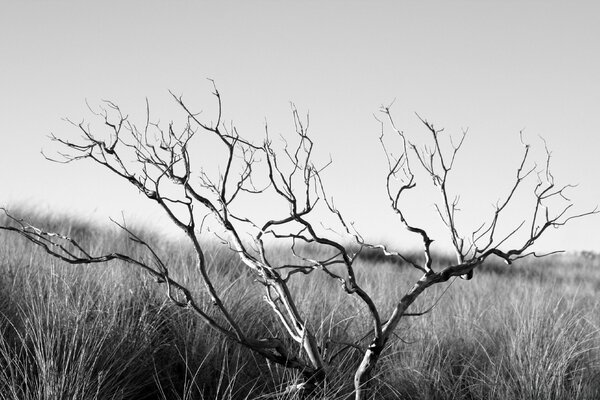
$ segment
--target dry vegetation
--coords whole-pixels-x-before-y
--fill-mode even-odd
[[[290,399],[299,395],[282,393],[297,376],[231,343],[204,325],[196,316],[169,303],[162,288],[136,267],[118,263],[81,266],[65,265],[15,235],[0,234],[0,399]],[[414,304],[410,311],[424,310],[435,304],[434,310],[421,318],[404,318],[378,367],[374,390],[376,398],[438,399],[600,399],[600,299],[600,257],[564,255],[542,259],[523,260],[512,266],[484,264],[471,282],[459,280],[434,288]],[[330,375],[319,398],[342,399],[353,396],[352,376],[361,358],[359,351],[342,343],[346,335],[350,340],[368,331],[366,309],[358,300],[350,300],[333,280],[323,279],[316,273],[290,283],[299,308],[309,319],[321,348],[327,348],[327,357],[335,357],[340,368]],[[264,334],[280,326],[258,298],[264,293],[234,255],[215,246],[209,252],[209,269],[225,303],[246,331]],[[390,310],[396,305],[389,302],[404,293],[416,278],[415,269],[379,260],[375,253],[367,253],[357,264],[357,276],[382,310]],[[210,301],[193,266],[193,249],[163,241],[147,232],[146,237],[171,264],[172,273],[192,290],[205,309],[210,309]],[[71,233],[100,249],[120,249],[142,256],[120,233],[66,221],[60,225],[43,216],[39,222],[46,227]]]
[[[310,399],[416,399],[597,398],[599,383],[596,261],[591,258],[545,258],[522,270],[518,262],[543,256],[533,246],[551,228],[559,228],[576,219],[600,213],[599,209],[579,210],[567,196],[573,185],[557,185],[551,170],[551,153],[543,140],[544,161],[536,161],[525,141],[509,187],[478,226],[466,233],[456,224],[460,196],[450,188],[455,163],[467,131],[453,137],[417,115],[427,135],[416,140],[395,125],[389,106],[380,107],[379,138],[387,166],[383,183],[390,206],[404,228],[418,238],[422,249],[412,255],[366,241],[328,195],[321,174],[332,162],[315,163],[308,115],[304,118],[292,104],[293,138],[273,142],[267,126],[262,144],[253,143],[224,121],[221,96],[213,82],[214,116],[203,120],[180,96],[172,95],[184,114],[182,124],[154,122],[147,100],[145,122],[138,125],[114,103],[105,100],[96,108],[89,106],[92,122],[70,122],[77,135],[50,137],[62,149],[48,159],[62,164],[88,160],[134,186],[145,198],[159,206],[182,235],[181,242],[169,242],[154,234],[116,223],[120,231],[43,215],[30,222],[16,218],[14,209],[0,221],[0,231],[13,235],[4,237],[0,361],[0,396],[12,399],[199,399]],[[432,253],[433,237],[406,211],[404,200],[420,181],[429,183],[423,198],[435,197],[433,211],[444,226],[452,247],[452,258]],[[274,205],[268,215],[256,215],[246,207],[259,201]],[[527,205],[514,218],[511,209],[527,193]],[[218,161],[208,161],[201,151],[214,148]],[[457,276],[469,281],[477,268],[475,283],[455,282]],[[489,264],[495,259],[513,267]],[[29,241],[36,249],[28,248],[19,238]]]

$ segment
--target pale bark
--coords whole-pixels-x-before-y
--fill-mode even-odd
[[[119,260],[142,268],[165,287],[167,296],[174,304],[191,310],[209,326],[231,340],[282,366],[300,371],[305,379],[301,390],[310,390],[324,381],[328,372],[334,369],[335,356],[349,349],[361,350],[364,356],[354,375],[355,400],[367,399],[378,362],[400,321],[406,316],[419,316],[431,311],[409,312],[409,308],[427,288],[458,276],[471,279],[474,270],[489,257],[498,257],[508,264],[526,256],[539,256],[531,249],[550,227],[561,227],[573,219],[596,213],[596,210],[570,215],[572,204],[565,194],[570,185],[556,187],[550,168],[550,153],[548,149],[544,168],[529,161],[529,145],[525,145],[512,185],[502,200],[497,202],[487,222],[469,234],[459,231],[457,222],[459,197],[449,189],[454,163],[466,135],[464,130],[457,143],[442,138],[441,131],[419,116],[429,135],[430,145],[416,146],[395,124],[388,106],[381,110],[399,143],[396,154],[389,151],[382,121],[380,141],[388,164],[385,186],[391,207],[405,229],[414,234],[422,244],[422,255],[416,256],[388,250],[383,244],[369,244],[335,207],[332,199],[325,194],[321,173],[330,163],[317,167],[312,162],[313,142],[308,134],[308,116],[303,120],[292,104],[295,144],[289,145],[285,139],[283,148],[276,149],[265,125],[266,137],[263,144],[255,145],[240,135],[235,127],[223,124],[221,96],[213,83],[217,106],[216,121],[200,121],[198,112],[193,112],[180,97],[172,96],[187,114],[181,131],[176,133],[173,123],[164,126],[151,122],[149,105],[146,101],[146,123],[138,128],[113,102],[103,102],[98,111],[90,110],[100,122],[100,128],[92,130],[87,123],[72,123],[82,136],[76,141],[50,136],[67,150],[58,153],[64,163],[85,159],[91,160],[132,185],[150,200],[157,203],[176,226],[187,235],[197,255],[197,267],[204,285],[220,318],[199,306],[190,290],[169,275],[169,267],[149,244],[122,225],[132,241],[145,248],[150,253],[150,261],[112,252],[95,256],[73,238],[36,228],[7,214],[11,226],[0,226],[0,230],[15,232],[56,257],[71,264],[89,264]],[[199,233],[206,217],[211,216],[225,233],[223,237],[214,233],[242,262],[265,291],[265,300],[283,327],[284,334],[296,343],[286,347],[286,340],[278,337],[249,337],[212,282]],[[308,322],[310,317],[301,313],[287,284],[292,274],[307,275],[317,270],[340,284],[341,290],[359,300],[366,309],[370,330],[328,358]],[[424,275],[399,299],[387,319],[355,274],[354,262],[364,248],[382,249],[386,257],[397,257]],[[417,177],[413,172],[412,163],[431,181],[439,196],[433,207],[447,230],[447,238],[456,256],[455,265],[435,266],[431,246],[434,241],[426,230],[408,219],[401,201],[408,192],[415,189]],[[532,188],[533,208],[518,226],[503,237],[497,237],[503,213],[529,176],[538,177]],[[219,172],[212,176],[192,166],[191,141],[206,135],[218,140],[223,154]],[[259,196],[267,191],[289,212],[259,220],[233,213],[242,196]],[[283,265],[281,260],[270,260],[263,239],[267,237],[287,244],[294,262]],[[314,255],[302,255],[298,244],[320,246]],[[322,226],[323,213],[337,221],[334,227]],[[563,200],[563,207],[552,213],[548,204],[554,205]],[[366,336],[372,339],[366,350],[362,343]],[[257,188],[254,181],[257,176],[265,184]],[[102,135],[95,134],[102,128],[108,130]],[[524,239],[516,240],[521,232]]]

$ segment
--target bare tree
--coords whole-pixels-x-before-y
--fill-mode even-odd
[[[564,194],[568,186],[556,187],[549,166],[549,151],[544,168],[528,167],[530,148],[526,145],[511,188],[486,222],[468,235],[459,233],[456,222],[457,200],[450,196],[447,181],[466,134],[456,143],[443,141],[439,130],[426,120],[419,117],[430,136],[431,146],[418,147],[396,125],[388,107],[382,107],[380,140],[388,163],[385,185],[391,206],[406,229],[422,240],[422,256],[408,255],[366,242],[326,195],[321,177],[324,166],[316,166],[313,161],[313,142],[308,134],[309,123],[292,104],[291,112],[296,132],[293,144],[285,141],[281,149],[274,145],[265,126],[266,138],[259,146],[240,135],[235,127],[223,123],[221,95],[213,84],[218,113],[212,122],[203,121],[179,96],[171,95],[187,115],[183,127],[177,129],[173,123],[163,126],[151,121],[148,102],[143,126],[134,125],[115,103],[106,101],[97,109],[89,108],[93,115],[100,120],[105,130],[97,133],[89,124],[69,121],[82,135],[76,140],[50,136],[64,148],[57,161],[67,163],[84,159],[91,160],[132,184],[150,200],[158,204],[189,240],[196,253],[196,267],[218,313],[202,308],[186,286],[171,276],[169,266],[152,246],[121,223],[132,241],[147,250],[150,261],[115,252],[95,256],[74,238],[42,230],[8,214],[10,223],[0,229],[18,233],[50,254],[70,264],[89,264],[120,260],[142,268],[164,285],[168,298],[177,306],[189,309],[212,328],[231,340],[282,366],[301,371],[305,382],[295,388],[310,391],[327,377],[335,361],[318,342],[313,331],[300,311],[288,286],[290,277],[297,274],[307,275],[318,270],[339,283],[342,290],[360,300],[366,307],[371,328],[368,333],[345,346],[362,352],[362,361],[356,370],[354,383],[356,399],[368,398],[369,383],[378,360],[403,317],[424,314],[407,312],[410,306],[427,288],[457,276],[471,279],[474,269],[493,255],[508,263],[527,256],[541,256],[531,249],[549,227],[560,227],[570,221],[597,212],[571,213],[572,204]],[[264,298],[289,337],[249,337],[226,306],[207,271],[207,259],[199,231],[208,216],[222,229],[214,232],[241,260],[264,290]],[[411,289],[397,300],[391,314],[384,315],[355,276],[355,263],[362,250],[380,248],[388,257],[398,257],[422,274]],[[435,209],[447,229],[457,261],[436,271],[433,266],[432,239],[424,228],[409,222],[401,204],[404,195],[416,187],[416,168],[428,174],[441,195]],[[503,213],[527,178],[537,179],[532,195],[533,207],[527,218],[508,234],[500,237],[497,232]],[[236,213],[236,205],[257,196],[271,196],[287,206],[287,213],[262,219]],[[217,139],[223,153],[222,168],[213,175],[194,160],[195,140]],[[296,263],[285,263],[270,255],[268,242],[286,242]],[[324,212],[335,219],[338,232],[353,240],[349,245],[321,223]],[[384,135],[387,128],[400,141],[396,154],[392,152]],[[524,230],[527,238],[508,248],[506,242]],[[306,244],[327,250],[308,255],[301,250]],[[563,200],[562,208],[551,212],[547,203],[556,199]],[[303,350],[299,353],[285,344],[291,340]]]

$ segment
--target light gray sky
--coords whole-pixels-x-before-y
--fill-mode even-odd
[[[385,161],[377,140],[380,128],[373,117],[380,105],[396,99],[393,109],[397,124],[411,135],[425,134],[414,115],[414,111],[455,135],[469,127],[469,135],[457,167],[456,188],[462,193],[458,227],[474,228],[509,186],[520,154],[519,131],[524,129],[525,139],[543,150],[538,134],[544,137],[553,152],[553,169],[558,182],[580,184],[571,194],[579,210],[586,211],[600,202],[600,186],[598,182],[600,134],[596,117],[600,108],[600,53],[596,50],[600,32],[598,2],[536,1],[222,1],[218,2],[148,1],[3,1],[0,14],[0,204],[12,206],[22,203],[48,210],[62,210],[105,219],[119,214],[156,219],[154,208],[146,207],[134,190],[89,163],[58,165],[47,162],[39,153],[42,148],[52,151],[47,134],[68,135],[74,132],[60,118],[88,118],[84,99],[95,105],[102,98],[116,102],[137,121],[144,121],[144,100],[148,96],[154,118],[175,121],[182,116],[169,97],[168,89],[185,96],[196,109],[214,109],[207,78],[214,78],[223,97],[225,115],[245,135],[260,141],[266,118],[273,133],[292,134],[289,100],[311,116],[311,130],[321,159],[334,158],[325,178],[329,193],[334,196],[338,207],[367,237],[412,245],[388,207],[384,189]],[[539,247],[543,249],[600,249],[597,215],[548,234]],[[448,237],[440,234],[430,197],[424,196],[407,201],[412,222],[431,229],[441,246]],[[531,202],[521,201],[515,213],[530,211]],[[520,222],[512,218],[506,229]]]

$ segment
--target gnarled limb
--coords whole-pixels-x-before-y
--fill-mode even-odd
[[[533,247],[550,227],[560,227],[571,221],[597,212],[574,213],[566,192],[571,186],[556,186],[550,168],[550,153],[547,149],[544,167],[529,166],[530,147],[526,144],[512,185],[486,222],[468,235],[457,228],[458,197],[451,194],[449,178],[466,135],[464,130],[457,142],[442,140],[442,131],[417,114],[429,135],[431,145],[421,147],[411,142],[406,134],[397,128],[388,106],[382,108],[380,141],[387,159],[385,185],[389,204],[405,229],[415,235],[422,244],[422,255],[407,255],[381,244],[370,244],[345,218],[325,191],[321,173],[332,161],[317,166],[314,162],[314,144],[308,132],[309,120],[301,117],[294,105],[291,109],[295,140],[283,139],[283,147],[277,147],[265,126],[266,138],[260,146],[243,137],[233,125],[227,127],[223,122],[221,95],[213,82],[213,94],[217,104],[215,121],[204,121],[180,96],[170,93],[185,114],[184,124],[178,129],[172,121],[165,126],[151,121],[149,101],[146,101],[146,121],[140,126],[134,125],[115,103],[105,101],[97,109],[87,106],[100,125],[66,120],[80,132],[80,138],[71,140],[51,135],[51,139],[63,147],[54,161],[67,163],[88,159],[131,184],[147,198],[160,206],[174,224],[185,234],[196,254],[196,269],[219,317],[198,304],[189,290],[169,274],[169,267],[149,244],[120,223],[130,239],[148,252],[150,261],[115,252],[95,255],[73,238],[45,231],[7,214],[9,224],[0,229],[21,235],[53,256],[71,264],[93,264],[118,260],[143,269],[165,287],[166,296],[177,306],[189,309],[216,331],[273,362],[302,372],[306,381],[295,389],[308,389],[323,381],[340,354],[349,349],[359,350],[363,357],[354,377],[356,400],[365,398],[378,361],[403,317],[418,317],[432,310],[439,299],[424,311],[416,312],[408,310],[416,299],[430,287],[458,276],[471,280],[474,270],[493,255],[508,263],[529,256],[538,256]],[[212,231],[241,260],[264,290],[264,299],[281,324],[284,337],[250,337],[225,303],[211,278],[200,230],[209,219],[218,226]],[[288,285],[292,277],[310,274],[321,270],[327,279],[334,279],[344,292],[360,301],[365,307],[370,328],[368,332],[344,342],[342,350],[327,355],[327,344],[339,342],[327,337],[323,346],[319,344],[308,315],[298,307]],[[355,271],[355,263],[363,249],[381,249],[386,257],[398,257],[422,274],[410,289],[394,302],[395,306],[386,317],[360,282]],[[451,265],[437,265],[431,247],[435,237],[406,212],[403,201],[407,193],[416,190],[418,170],[429,178],[440,196],[434,207],[445,228],[457,261]],[[506,235],[499,238],[500,226],[505,223],[505,209],[515,201],[515,195],[534,177],[531,212]],[[207,137],[215,138],[222,155],[217,172],[205,170],[193,162],[195,143]],[[286,207],[288,211],[261,217],[240,214],[237,205],[256,198],[267,198]],[[292,262],[273,257],[269,247],[273,242],[288,245]],[[392,147],[384,134],[387,123],[400,145]],[[324,218],[333,218],[335,227],[323,225]],[[563,204],[551,211],[550,202],[555,205],[557,199]],[[305,249],[310,246],[319,248],[315,253]]]
[[[408,140],[404,132],[397,128],[391,115],[389,107],[381,107],[393,132],[400,138],[400,154],[396,157],[389,151],[384,139],[385,124],[380,119],[381,129],[380,140],[388,161],[386,187],[391,206],[407,230],[419,236],[423,243],[424,262],[420,265],[409,259],[409,264],[425,273],[400,299],[382,328],[380,340],[373,340],[366,350],[361,363],[355,374],[355,391],[357,400],[366,398],[372,373],[384,347],[403,317],[412,314],[407,311],[421,293],[433,285],[446,282],[453,277],[472,278],[474,269],[483,264],[488,257],[497,256],[509,264],[514,261],[529,256],[541,257],[532,248],[549,227],[560,227],[575,219],[595,214],[597,209],[580,213],[569,213],[573,205],[564,193],[571,185],[556,188],[553,175],[550,171],[550,153],[546,146],[546,157],[544,170],[536,170],[535,166],[528,168],[529,145],[525,145],[524,154],[516,171],[515,181],[503,201],[497,204],[490,223],[485,224],[470,234],[471,244],[466,246],[470,235],[460,235],[456,227],[457,199],[449,200],[448,176],[466,135],[465,130],[456,146],[451,140],[449,153],[444,149],[439,138],[441,132],[425,119],[418,117],[432,136],[433,146],[422,150]],[[432,179],[433,184],[441,193],[441,202],[435,205],[437,212],[447,229],[456,254],[456,263],[436,271],[432,268],[431,239],[426,231],[408,223],[400,204],[401,196],[416,187],[415,176],[411,167],[410,157],[415,157],[417,163]],[[502,211],[514,200],[514,195],[527,178],[535,175],[539,179],[532,191],[534,206],[529,218],[529,223],[522,222],[507,235],[499,239],[495,235]],[[527,237],[505,249],[508,240],[528,225]],[[552,214],[548,202],[559,199],[564,201],[564,205]],[[399,186],[393,187],[393,180],[399,181]]]

